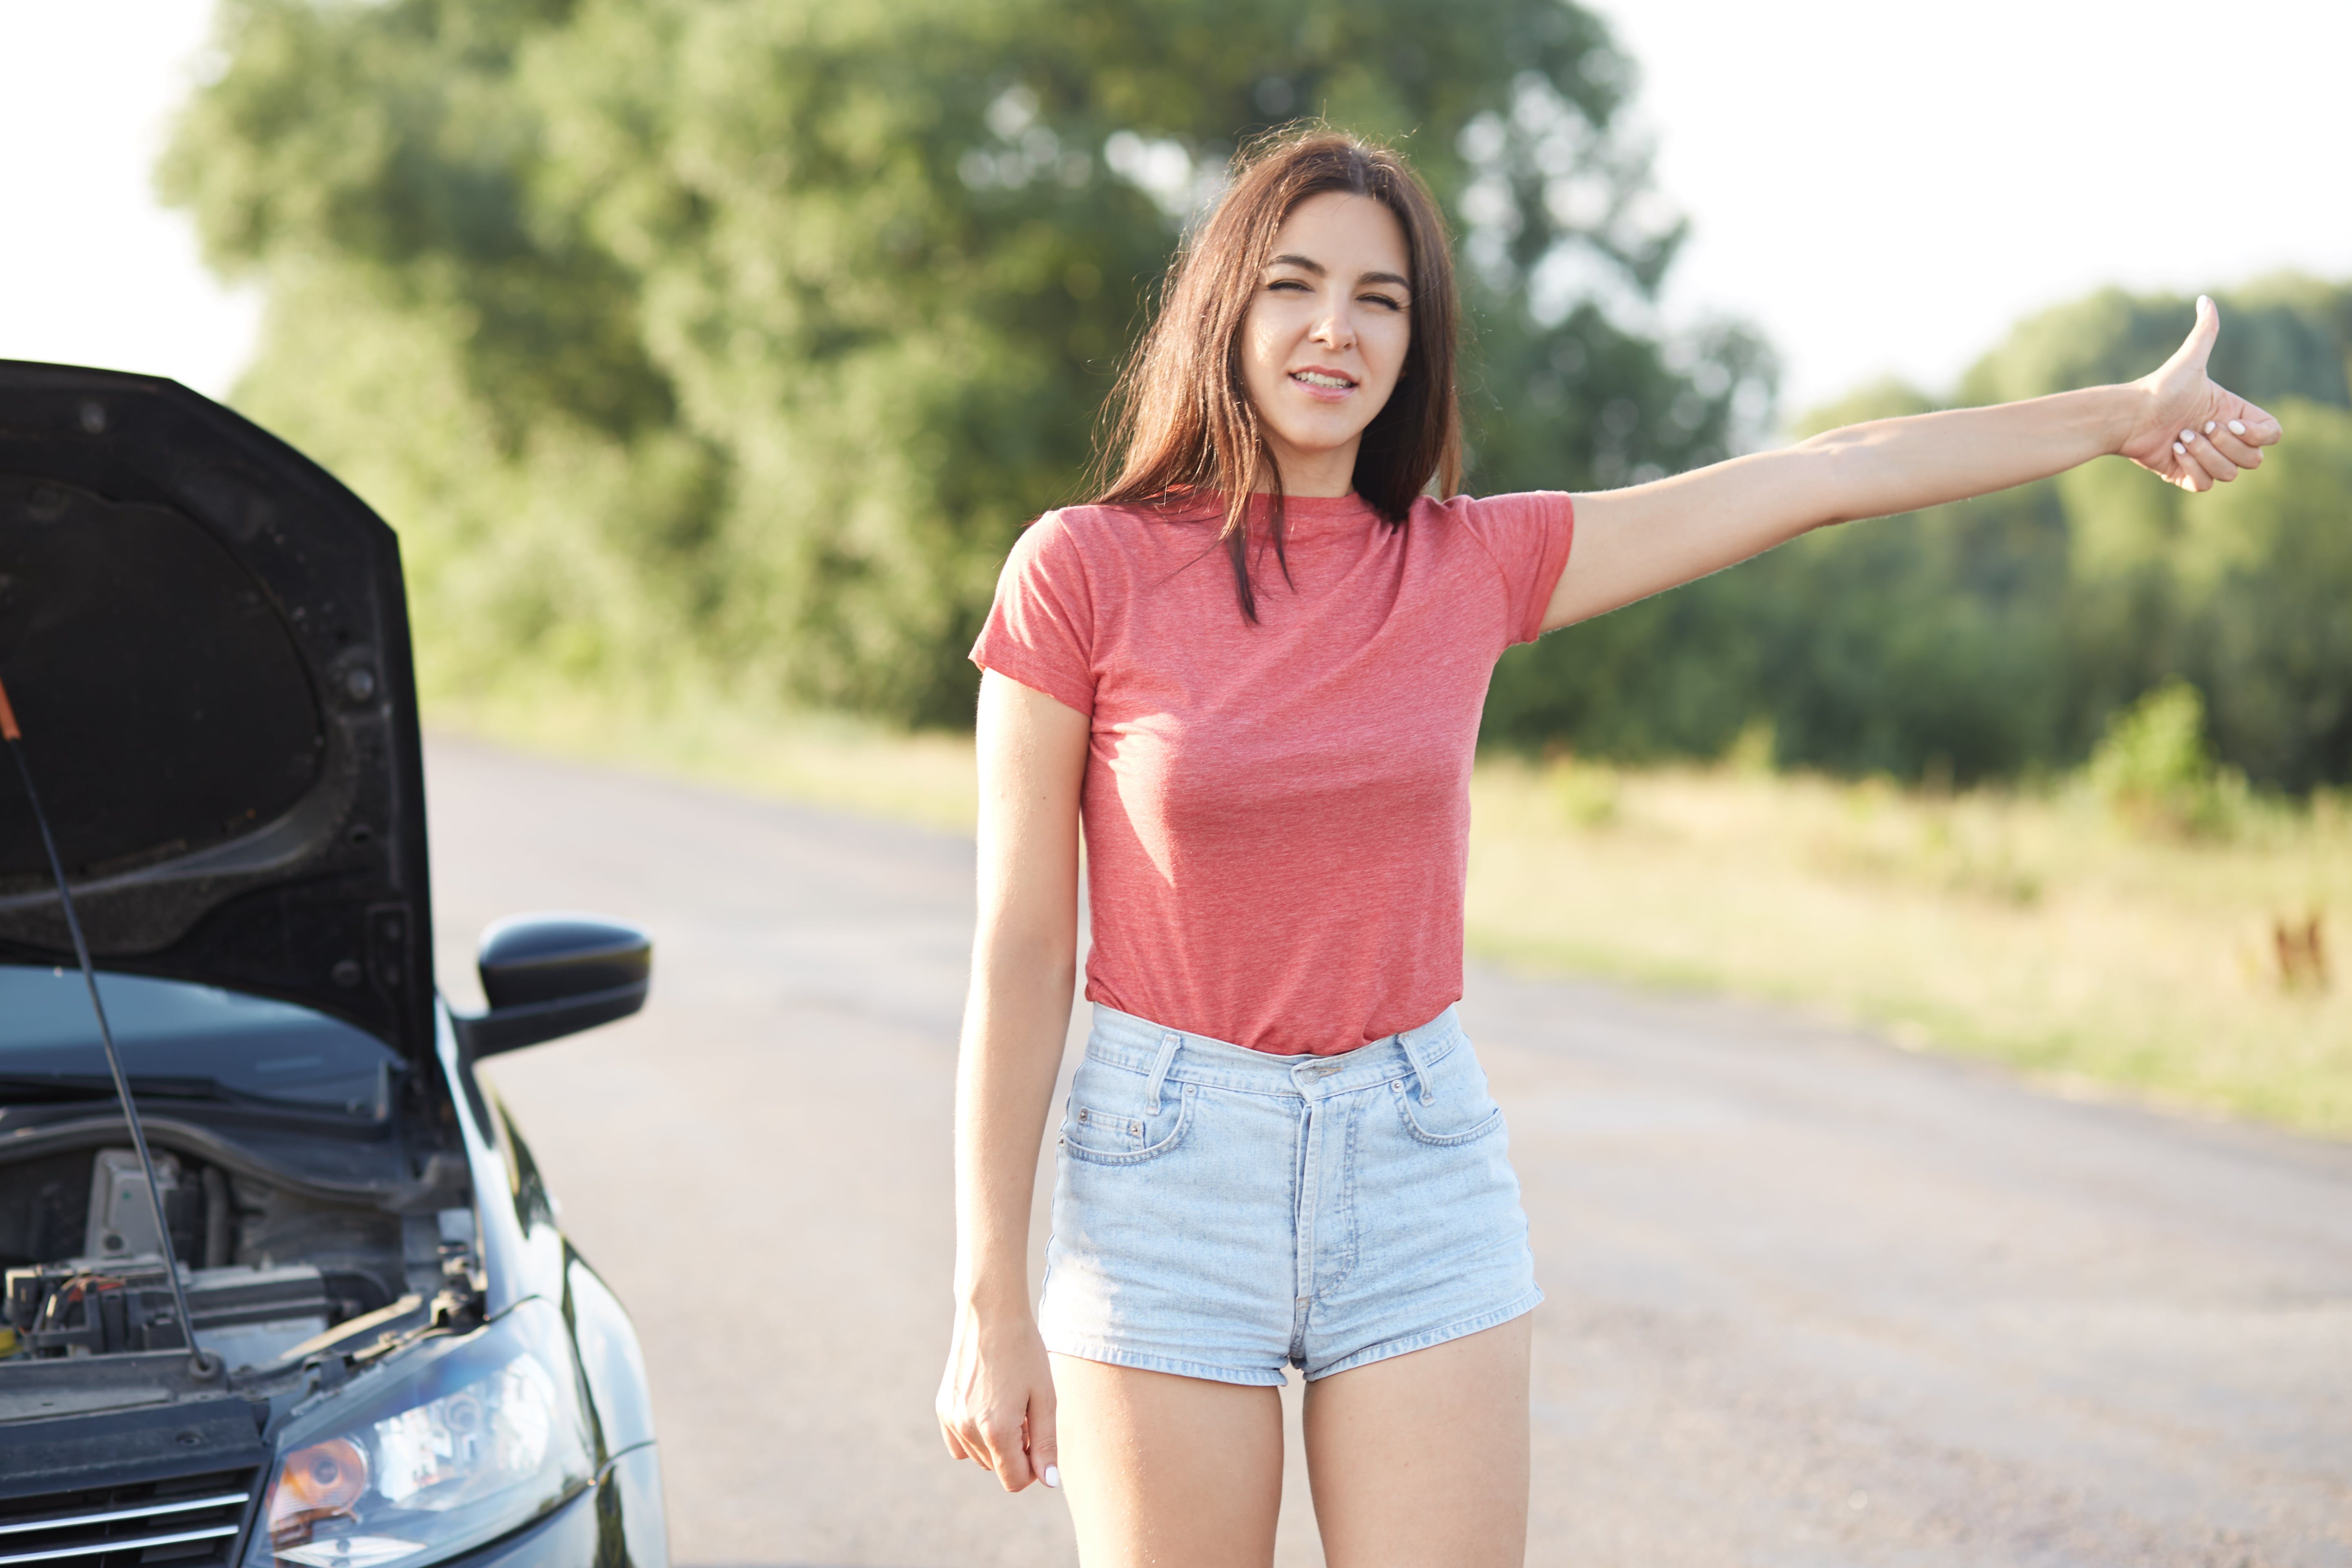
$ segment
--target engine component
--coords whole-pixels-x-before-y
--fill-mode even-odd
[[[229,1369],[265,1365],[301,1343],[326,1331],[336,1312],[329,1284],[318,1268],[301,1264],[268,1268],[239,1268],[197,1270],[191,1275],[188,1296],[198,1347],[219,1357]]]
[[[11,1269],[6,1277],[8,1319],[29,1353],[35,1358],[181,1348],[185,1343],[168,1280],[160,1268],[106,1273],[69,1266]]]
[[[91,1190],[83,1254],[88,1258],[110,1260],[161,1256],[163,1247],[155,1224],[158,1205],[168,1217],[177,1207],[181,1194],[179,1163],[167,1152],[155,1154],[155,1194],[151,1202],[144,1173],[135,1149],[105,1149],[98,1152],[93,1162]]]
[[[6,1273],[6,1318],[26,1353],[36,1359],[181,1348],[184,1345],[167,1279],[160,1266],[104,1270],[74,1264],[14,1268]],[[314,1266],[295,1265],[274,1268],[228,1268],[182,1272],[198,1349],[212,1352],[230,1368],[265,1365],[328,1329],[336,1313],[327,1280]]]

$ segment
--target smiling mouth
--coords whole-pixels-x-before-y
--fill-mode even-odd
[[[1291,373],[1291,379],[1309,386],[1333,390],[1350,389],[1358,384],[1343,376],[1310,370]]]

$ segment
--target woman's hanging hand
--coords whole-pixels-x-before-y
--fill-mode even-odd
[[[935,1405],[949,1454],[959,1459],[969,1458],[993,1472],[1006,1490],[1019,1492],[1036,1479],[1057,1489],[1055,1403],[1049,1361],[1038,1329],[1027,1314],[983,1313],[968,1304],[959,1309],[950,1357]]]
[[[2134,384],[2148,399],[2144,414],[2119,451],[2124,456],[2179,487],[2198,493],[2235,479],[2240,470],[2261,466],[2263,447],[2277,443],[2283,434],[2278,421],[2264,410],[2212,382],[2207,365],[2220,329],[2218,310],[2210,298],[2199,297],[2195,326],[2182,345],[2163,365]]]

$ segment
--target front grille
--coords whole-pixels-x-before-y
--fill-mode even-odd
[[[146,1483],[47,1494],[0,1501],[0,1566],[56,1563],[63,1568],[130,1568],[168,1564],[174,1568],[227,1568],[258,1477],[250,1470],[233,1470]]]

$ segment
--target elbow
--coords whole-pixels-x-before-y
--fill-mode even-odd
[[[975,946],[973,970],[976,977],[985,976],[993,985],[1034,984],[1066,994],[1076,986],[1076,931],[1014,928],[983,931]]]
[[[1851,427],[1822,432],[1790,450],[1801,461],[1796,533],[1861,521],[1881,514],[1869,505],[1869,476],[1864,471],[1866,448]]]

